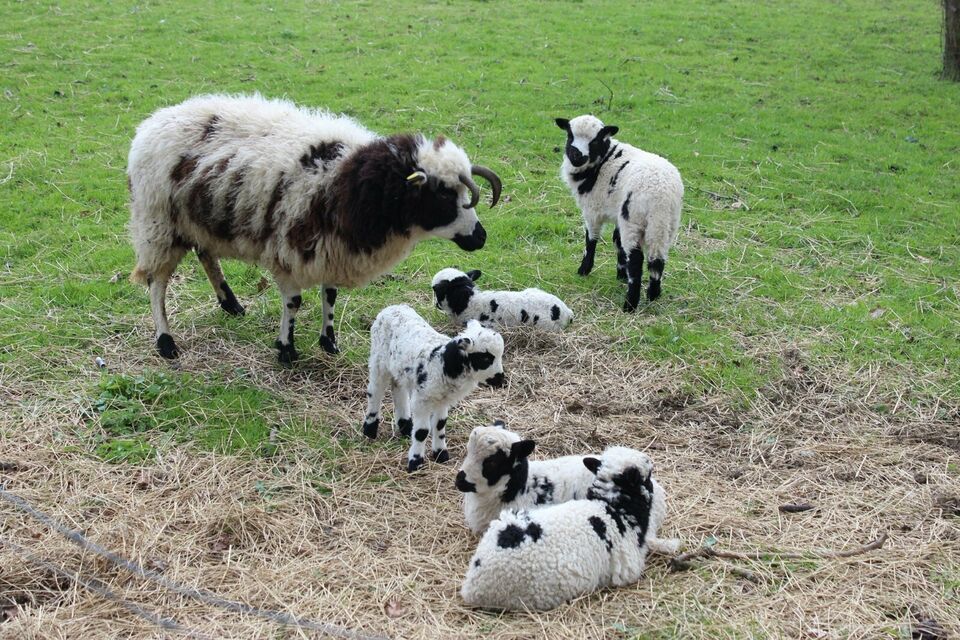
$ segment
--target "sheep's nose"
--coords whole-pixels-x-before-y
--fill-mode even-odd
[[[460,248],[466,251],[473,251],[482,248],[485,243],[487,235],[485,230],[478,220],[470,235],[458,234],[453,238],[453,242]]]

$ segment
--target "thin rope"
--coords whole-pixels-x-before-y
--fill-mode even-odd
[[[372,636],[359,633],[331,624],[298,617],[285,612],[257,607],[243,603],[224,599],[209,591],[185,586],[170,580],[156,572],[124,558],[89,540],[81,532],[68,528],[34,507],[24,499],[7,491],[4,486],[0,484],[0,497],[37,520],[56,530],[83,549],[91,552],[128,571],[155,583],[169,590],[210,605],[234,612],[252,615],[286,625],[323,632],[329,636],[359,640],[390,640],[385,636]]]

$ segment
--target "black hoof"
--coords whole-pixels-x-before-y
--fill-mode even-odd
[[[157,338],[156,344],[158,352],[163,358],[170,359],[177,359],[180,353],[171,335],[164,333]]]
[[[616,277],[618,281],[626,282],[628,279],[627,274],[625,269],[622,269],[618,268],[616,273]]]
[[[627,299],[624,303],[622,308],[624,312],[631,313],[635,311],[637,307],[637,301],[632,301]]]
[[[648,301],[654,301],[659,297],[661,293],[661,288],[659,280],[651,282],[647,290],[647,297]]]
[[[398,431],[401,436],[409,437],[412,432],[412,420],[408,418],[399,418],[396,423]]]
[[[408,473],[412,473],[424,466],[425,462],[423,458],[419,455],[415,455],[414,457],[408,460],[408,464],[407,469]]]
[[[245,316],[245,308],[235,299],[226,299],[224,300],[219,300],[220,307],[228,314],[234,316]]]
[[[581,263],[581,264],[577,272],[579,276],[585,276],[589,275],[593,267],[593,263],[585,261]]]
[[[380,422],[380,418],[375,418],[377,419],[365,421],[362,426],[363,434],[367,437],[371,439],[375,439],[377,435]]]
[[[324,335],[319,338],[319,343],[322,349],[327,353],[333,355],[340,353],[340,351],[335,342],[325,335]]]
[[[278,359],[281,364],[285,366],[290,366],[300,357],[293,343],[285,345],[278,340],[274,343],[279,352],[278,355]]]
[[[444,463],[449,461],[449,454],[447,449],[443,449],[437,452],[432,452],[432,456],[434,461],[438,463]]]

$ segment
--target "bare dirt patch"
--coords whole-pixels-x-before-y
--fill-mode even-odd
[[[508,388],[478,392],[450,419],[452,464],[432,466],[412,477],[405,474],[401,445],[358,444],[366,370],[318,355],[291,372],[275,368],[264,345],[219,344],[212,329],[182,332],[191,345],[180,365],[186,371],[246,369],[246,380],[284,396],[292,412],[327,424],[339,451],[328,459],[296,441],[283,441],[272,458],[217,456],[188,446],[161,446],[157,463],[141,467],[106,464],[86,454],[87,409],[72,390],[22,389],[0,417],[0,478],[7,488],[96,541],[181,583],[209,589],[229,599],[318,619],[361,632],[396,637],[596,638],[769,636],[810,638],[908,636],[922,626],[960,634],[960,615],[954,603],[960,584],[960,524],[955,507],[960,485],[956,408],[872,396],[880,370],[855,377],[848,372],[815,370],[795,345],[782,349],[784,376],[744,408],[687,390],[675,366],[620,358],[583,326],[564,336],[507,335]],[[836,550],[858,546],[889,533],[885,547],[854,558],[816,560],[710,561],[673,573],[666,558],[655,557],[635,587],[597,592],[547,613],[501,615],[464,608],[457,592],[475,541],[461,522],[460,497],[452,484],[469,428],[497,418],[536,439],[540,457],[595,450],[616,442],[648,450],[654,458],[672,510],[664,533],[681,538],[688,550],[708,541],[725,550]],[[0,549],[0,637],[157,637],[159,630],[114,604],[73,585],[64,586],[6,547]],[[121,596],[213,637],[262,637],[277,633],[273,623],[224,611],[171,594],[96,559],[8,505],[0,502],[0,535],[50,562],[99,578]],[[133,372],[159,363],[117,345],[109,356],[114,367]],[[289,630],[282,637],[320,636]],[[794,512],[780,507],[800,504],[811,507]]]

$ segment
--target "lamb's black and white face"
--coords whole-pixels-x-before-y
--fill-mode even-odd
[[[535,443],[531,440],[522,440],[519,435],[506,429],[503,422],[497,421],[490,427],[478,427],[473,430],[468,441],[465,459],[457,475],[455,483],[458,490],[465,493],[482,492],[508,478],[515,469],[525,464],[528,457],[534,449]]]
[[[596,163],[605,156],[610,147],[610,138],[618,132],[618,127],[606,125],[596,117],[589,115],[583,115],[570,120],[559,118],[555,120],[557,126],[567,132],[567,140],[564,153],[566,159],[572,166],[577,168]]]
[[[475,170],[464,151],[440,135],[434,140],[423,140],[417,150],[416,156],[418,167],[407,179],[409,184],[420,189],[422,206],[416,223],[431,235],[452,240],[461,250],[472,251],[483,248],[486,238],[486,232],[478,218],[469,184],[474,184],[471,177]],[[496,178],[494,204],[499,193],[499,179]]]
[[[631,448],[615,446],[607,448],[600,458],[592,457],[584,457],[584,464],[596,477],[591,491],[608,498],[618,494],[633,496],[641,495],[648,500],[652,500],[653,488],[651,478],[654,465],[647,455]]]
[[[432,281],[432,288],[434,292],[436,307],[445,312],[459,315],[466,309],[476,289],[474,282],[479,279],[481,272],[477,270],[472,270],[466,273],[452,268],[447,268],[437,272]]]
[[[453,380],[466,375],[483,384],[497,388],[504,386],[505,382],[502,360],[504,346],[503,339],[499,333],[484,327],[477,320],[470,320],[465,329],[445,346],[442,353],[444,375]]]

